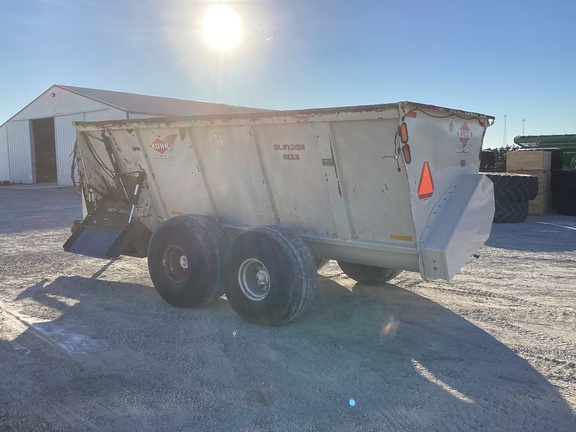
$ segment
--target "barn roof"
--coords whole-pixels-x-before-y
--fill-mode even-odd
[[[4,125],[16,117],[43,95],[50,92],[54,87],[79,95],[132,114],[137,114],[156,117],[173,116],[187,116],[229,114],[268,111],[266,110],[250,107],[205,102],[181,99],[137,94],[105,90],[62,85],[53,85],[16,114],[0,125],[0,127]]]
[[[86,97],[115,107],[130,113],[160,116],[190,116],[216,114],[227,114],[249,112],[262,111],[261,109],[239,106],[163,97],[88,88],[60,85],[55,86]]]

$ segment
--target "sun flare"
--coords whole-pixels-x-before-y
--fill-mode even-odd
[[[221,51],[229,51],[236,47],[240,42],[242,38],[242,22],[238,14],[228,6],[224,5],[214,5],[209,8],[203,17],[202,26],[203,35],[206,42],[212,47]]]

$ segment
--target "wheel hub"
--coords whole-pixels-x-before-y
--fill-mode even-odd
[[[183,282],[187,275],[189,265],[187,257],[183,249],[178,246],[173,245],[166,248],[163,258],[163,267],[165,275],[174,283],[179,283]]]
[[[238,281],[243,294],[252,301],[260,301],[266,298],[270,290],[270,275],[267,269],[263,263],[256,259],[251,258],[244,261],[240,266],[238,273]]]

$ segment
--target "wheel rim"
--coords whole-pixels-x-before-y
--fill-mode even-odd
[[[256,259],[247,259],[240,266],[238,274],[238,281],[243,294],[252,301],[260,301],[266,298],[270,290],[270,275],[263,263]]]
[[[183,249],[174,245],[169,247],[164,251],[163,262],[163,267],[166,275],[173,283],[182,283],[188,273],[188,260]]]

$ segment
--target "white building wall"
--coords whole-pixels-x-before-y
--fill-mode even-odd
[[[110,109],[106,110],[93,111],[85,113],[78,113],[55,117],[55,132],[57,165],[57,183],[60,185],[72,185],[71,174],[72,159],[76,137],[76,131],[72,122],[80,121],[122,120],[126,118],[126,112],[111,107]]]
[[[5,125],[0,127],[0,181],[6,181],[10,180],[9,158],[8,147],[7,133],[7,129]]]
[[[127,112],[113,108],[110,108],[110,110],[106,111],[89,112],[84,114],[84,118],[83,121],[93,121],[114,120],[122,120],[127,118]]]
[[[75,129],[72,124],[73,121],[80,121],[84,120],[84,114],[82,113],[68,115],[54,118],[55,130],[56,156],[57,174],[57,183],[60,185],[72,185],[71,174],[71,167],[75,140],[76,138]]]
[[[34,155],[32,137],[32,124],[30,120],[54,117],[54,125],[57,163],[57,181],[59,185],[72,185],[70,176],[72,157],[76,135],[73,121],[95,121],[149,118],[154,116],[139,114],[130,114],[123,110],[55,86],[52,86],[13,117],[0,128],[0,181],[9,180],[14,182],[35,183]]]
[[[9,160],[10,180],[17,183],[25,183],[29,184],[34,183],[32,146],[31,139],[31,125],[29,120],[22,120],[18,121],[11,121],[5,124],[7,133]]]
[[[56,86],[53,86],[42,94],[12,118],[11,121],[46,118],[78,113],[98,112],[115,110],[109,106],[85,97],[60,88]]]
[[[0,180],[9,180],[15,182],[34,183],[34,160],[31,124],[30,120],[53,117],[54,125],[57,165],[57,184],[62,185],[72,185],[70,174],[72,162],[72,154],[76,137],[75,129],[73,125],[73,121],[85,121],[118,120],[127,118],[127,112],[73,93],[69,91],[53,86],[7,122],[0,130],[5,129],[4,133],[0,132]]]

